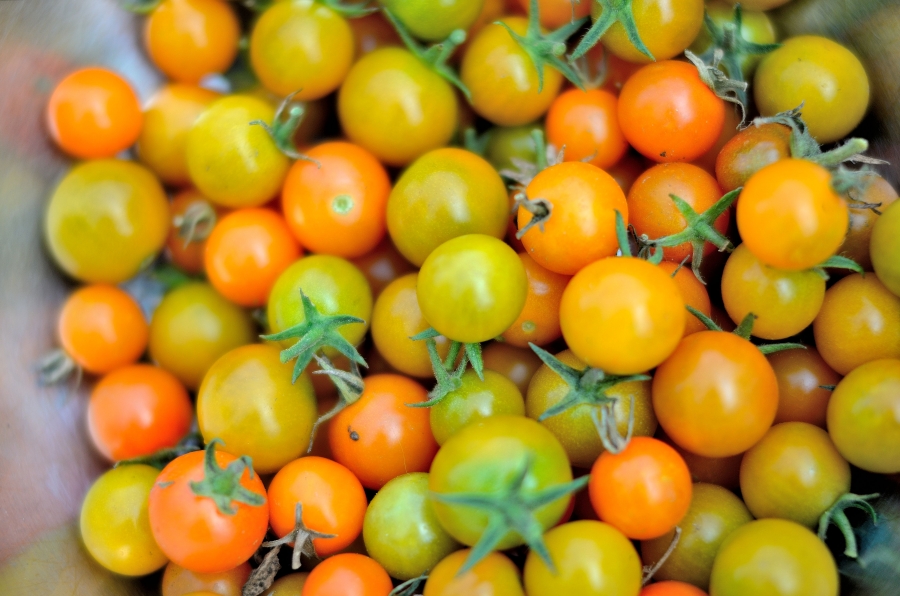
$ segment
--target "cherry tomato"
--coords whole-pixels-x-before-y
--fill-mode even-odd
[[[690,306],[706,315],[711,317],[711,306],[709,294],[704,284],[699,281],[690,268],[670,261],[663,261],[657,266],[671,276],[678,288],[686,306]],[[696,316],[685,310],[685,325],[683,337],[708,329]]]
[[[791,128],[781,124],[771,123],[751,126],[740,131],[723,146],[716,159],[715,166],[716,177],[723,191],[729,192],[745,185],[756,172],[771,164],[781,160],[790,158],[791,152],[790,146]]]
[[[509,212],[506,189],[500,176],[486,160],[468,151],[456,148],[442,148],[430,152],[415,161],[401,176],[390,195],[387,206],[387,226],[392,240],[399,251],[413,264],[421,266],[432,251],[447,241],[466,234],[483,234],[502,239],[506,230]]]
[[[539,0],[538,6],[539,10],[540,24],[549,29],[557,29],[571,22],[589,15],[592,2],[573,2],[570,0]],[[530,13],[530,0],[513,0],[517,1],[521,9],[527,13]]]
[[[194,190],[184,190],[173,197],[170,206],[172,218],[166,243],[166,254],[174,266],[189,274],[198,274],[203,272],[206,240],[216,222],[201,218],[193,229],[188,231],[189,235],[186,239],[182,226],[186,217],[195,217],[196,212],[201,210],[213,213],[215,218],[225,214],[225,210],[213,207],[201,194]]]
[[[741,25],[741,39],[757,44],[772,44],[776,42],[776,32],[773,24],[768,15],[760,10],[748,9],[742,2]],[[720,27],[734,22],[734,7],[724,0],[716,0],[706,3],[706,13],[714,23]],[[740,73],[730,73],[727,64],[723,63],[718,67],[726,74],[733,78],[742,74],[741,80],[749,80],[763,56],[758,54],[742,54],[739,58]],[[690,47],[694,54],[701,55],[709,50],[713,42],[706,27],[702,28]]]
[[[893,206],[884,211],[883,215],[879,217],[873,228],[871,238],[871,261],[878,279],[895,295],[900,297],[900,267],[897,262],[896,256],[900,253],[900,244],[898,240],[900,232],[900,208]]]
[[[66,274],[85,282],[121,283],[135,275],[161,251],[166,239],[169,217],[168,202],[162,187],[150,171],[135,163],[116,160],[96,160],[78,164],[63,178],[51,198],[44,217],[44,235],[52,258]]]
[[[542,366],[542,362],[532,350],[514,347],[502,342],[491,342],[483,348],[482,356],[485,369],[494,370],[512,381],[519,389],[523,395],[527,392],[530,381],[537,370]]]
[[[427,401],[427,391],[414,381],[397,374],[379,374],[366,377],[364,390],[358,401],[345,408],[332,419],[328,431],[329,443],[335,460],[349,468],[366,488],[378,490],[392,479],[405,473],[427,471],[438,449],[430,427],[427,409],[409,407],[405,404]]]
[[[878,205],[877,209],[854,207],[854,203],[850,203],[849,217],[850,221],[848,231],[843,243],[837,253],[853,260],[868,272],[874,269],[870,251],[881,253],[884,248],[890,254],[890,245],[884,242],[883,236],[876,248],[872,248],[871,240],[875,224],[880,220],[880,216],[898,199],[898,194],[891,184],[876,174],[869,174],[866,187],[861,191],[851,191],[850,198],[865,204]],[[884,282],[884,276],[878,276]]]
[[[476,113],[499,126],[516,126],[530,123],[544,114],[558,94],[563,82],[563,76],[553,67],[543,66],[543,88],[539,91],[538,75],[533,62],[526,52],[502,25],[493,23],[484,27],[472,40],[463,54],[460,69],[460,78],[471,93],[471,104]],[[527,29],[527,18],[511,16],[500,20],[517,34],[524,36]]]
[[[282,207],[288,224],[300,244],[313,252],[353,258],[368,254],[385,235],[385,210],[391,187],[387,172],[373,155],[361,147],[345,142],[326,142],[306,152],[307,157],[316,161],[297,160],[288,173],[282,193]]]
[[[191,592],[206,590],[222,596],[241,596],[242,587],[247,581],[252,570],[249,563],[243,563],[232,569],[220,573],[210,574],[198,574],[179,566],[169,561],[163,574],[161,588],[162,596],[183,596]]]
[[[470,234],[449,240],[433,251],[425,261],[419,273],[417,290],[419,305],[423,314],[432,327],[449,339],[464,342],[483,342],[498,336],[506,330],[520,314],[525,304],[528,284],[524,266],[516,253],[507,245],[493,237],[480,234]]]
[[[717,485],[728,489],[735,490],[739,488],[739,475],[742,453],[733,456],[719,457],[706,457],[694,454],[684,449],[673,442],[667,437],[663,436],[663,440],[669,444],[681,455],[691,472],[692,480],[696,483],[705,483]]]
[[[615,231],[615,211],[619,211],[627,225],[629,217],[629,210],[624,194],[614,179],[596,166],[579,162],[566,162],[547,168],[534,177],[525,190],[528,199],[534,201],[542,199],[550,204],[550,215],[543,224],[532,227],[522,237],[522,242],[530,256],[540,265],[556,273],[571,275],[601,258],[615,255],[618,247]],[[523,229],[534,217],[533,213],[521,205],[518,210],[518,229]]]
[[[314,568],[307,578],[303,588],[302,596],[332,596],[340,594],[342,596],[388,596],[393,587],[390,577],[383,567],[370,557],[354,553],[344,553],[327,558]]]
[[[635,152],[629,151],[618,163],[606,170],[614,179],[625,194],[629,193],[633,184],[646,169],[645,159]]]
[[[848,49],[825,37],[806,35],[793,37],[783,42],[779,48],[765,56],[760,63],[754,77],[753,86],[756,104],[763,116],[771,116],[803,105],[803,118],[811,135],[820,143],[830,143],[843,138],[859,124],[868,108],[870,93],[869,81],[864,68],[857,57]]]
[[[174,375],[190,389],[196,390],[209,369],[218,358],[232,349],[255,342],[255,326],[246,311],[226,300],[207,284],[196,282],[182,285],[165,295],[153,315],[150,328],[149,352],[152,359],[161,367]]]
[[[536,157],[536,151],[533,134],[537,130],[544,131],[540,124],[533,123],[520,126],[510,127],[494,127],[487,133],[487,143],[485,149],[485,156],[492,165],[499,171],[503,169],[517,169],[511,158],[517,158],[534,164]]]
[[[827,407],[832,394],[830,390],[822,387],[837,384],[842,377],[828,366],[816,350],[810,346],[805,349],[785,350],[768,355],[767,359],[775,372],[779,388],[779,404],[774,423],[789,422],[804,422],[825,428]]]
[[[662,61],[680,55],[694,40],[700,31],[703,21],[704,6],[702,0],[635,0],[630,6],[639,36],[656,61]],[[646,63],[652,59],[638,50],[630,40],[623,26],[617,22],[602,37],[603,44],[610,52],[623,59],[631,62]],[[591,13],[595,22],[602,14],[603,9],[601,3],[593,2]]]
[[[396,31],[389,21],[378,11],[361,17],[349,19],[348,23],[352,29],[355,45],[355,54],[357,59],[366,54],[383,47],[401,45],[402,43]]]
[[[158,476],[149,496],[149,519],[153,537],[161,550],[171,561],[196,573],[217,573],[227,571],[247,561],[256,551],[264,539],[268,525],[268,508],[265,503],[265,489],[261,480],[250,468],[245,468],[235,484],[263,498],[263,505],[251,505],[232,499],[229,504],[235,511],[231,514],[223,513],[211,497],[197,495],[192,488],[192,483],[197,483],[208,477],[209,473],[204,464],[205,452],[197,451],[180,456],[168,464]],[[215,452],[215,461],[221,469],[236,461],[233,455],[220,450]]]
[[[445,40],[455,29],[467,30],[474,22],[481,12],[485,0],[444,0],[438,3],[434,3],[429,0],[383,0],[379,2],[388,10],[416,37],[422,40],[436,42]]]
[[[110,158],[134,144],[140,134],[143,123],[143,119],[138,98],[131,86],[119,75],[105,68],[91,67],[75,71],[58,83],[50,97],[46,110],[47,125],[51,137],[62,150],[76,158],[87,159]]]
[[[385,238],[382,242],[367,254],[352,261],[361,271],[369,282],[373,296],[377,298],[390,283],[408,273],[416,271],[415,267],[408,262],[399,252],[389,238]]]
[[[455,92],[448,82],[410,52],[399,47],[385,47],[370,52],[357,61],[346,76],[338,94],[338,113],[342,129],[349,139],[368,150],[386,165],[400,166],[408,164],[428,151],[444,146],[449,142],[457,127],[459,109]],[[388,86],[382,81],[391,81]]]
[[[297,244],[282,217],[273,211],[265,208],[235,210],[218,221],[206,243],[204,262],[206,273],[212,286],[227,299],[241,306],[254,307],[265,304],[272,288],[283,271],[302,254],[302,250]]]
[[[234,10],[228,3],[220,0],[162,0],[145,21],[144,40],[147,51],[153,64],[169,78],[177,82],[197,84],[206,75],[226,72],[238,54],[238,45],[241,32],[240,23]]]
[[[714,145],[719,137],[725,122],[725,104],[700,80],[698,70],[691,64],[668,60],[647,65],[630,77],[623,87],[618,101],[618,119],[626,140],[645,157],[657,162],[691,161],[701,156]]]
[[[652,385],[653,405],[660,424],[671,439],[680,446],[696,454],[708,457],[724,457],[742,453],[761,439],[773,422],[778,404],[778,384],[773,369],[755,345],[733,334],[717,331],[703,331],[684,338],[673,353],[657,370]]]
[[[626,375],[644,372],[658,365],[670,355],[681,339],[685,327],[684,302],[674,281],[663,271],[646,261],[635,258],[607,258],[593,263],[574,276],[565,290],[560,308],[560,318],[563,336],[573,353],[590,366],[599,368],[608,373]],[[603,342],[596,341],[601,336],[605,338]]]
[[[308,376],[302,375],[292,385],[290,367],[280,362],[278,348],[271,345],[253,344],[237,348],[220,357],[208,371],[197,394],[197,416],[200,431],[207,442],[219,437],[231,452],[252,457],[256,471],[264,474],[273,473],[305,452],[309,444],[312,426],[317,416],[315,396]]]
[[[548,270],[539,265],[526,253],[519,253],[519,257],[524,265],[528,281],[528,288],[525,305],[517,319],[502,335],[504,341],[519,347],[527,347],[530,342],[542,347],[562,336],[559,321],[559,307],[563,292],[570,278]]]
[[[873,273],[865,275],[853,274],[846,277],[827,290],[824,302],[813,324],[813,329],[818,351],[827,364],[838,373],[845,375],[864,363],[883,358],[900,358],[900,298],[889,291]]]
[[[707,596],[706,592],[690,584],[676,581],[664,581],[648,585],[641,590],[639,596]]]
[[[521,393],[514,383],[499,373],[488,369],[483,372],[484,380],[479,379],[477,374],[471,369],[462,374],[460,387],[447,394],[442,401],[430,408],[430,426],[438,444],[442,445],[452,436],[463,428],[480,420],[491,416],[504,415],[523,416],[525,412],[525,404]]]
[[[571,89],[558,96],[551,105],[546,117],[547,141],[560,148],[565,147],[565,161],[585,161],[603,169],[611,167],[623,157],[629,147],[619,125],[617,111],[617,97],[609,91],[594,89],[586,91]]]
[[[838,572],[834,560],[825,544],[811,531],[796,523],[784,520],[767,519],[753,521],[735,530],[722,545],[713,566],[710,583],[710,594],[714,596],[726,596],[750,594],[765,594],[769,596],[836,596],[839,590]]]
[[[424,587],[423,596],[455,596],[461,594],[476,594],[480,596],[525,596],[520,571],[506,555],[498,552],[491,552],[464,574],[458,574],[471,550],[465,549],[450,554],[434,567],[429,575]]]
[[[745,504],[730,491],[714,484],[697,483],[692,486],[692,496],[688,511],[678,526],[682,529],[678,544],[653,577],[659,580],[676,580],[708,590],[710,575],[716,555],[723,541],[736,529],[753,519]],[[641,551],[644,564],[652,565],[658,562],[669,548],[675,536],[675,529],[657,538],[641,542]]]
[[[202,194],[217,204],[231,208],[259,206],[267,202],[279,192],[290,165],[288,157],[282,154],[269,134],[262,126],[250,124],[257,121],[272,124],[275,113],[273,106],[261,99],[247,95],[231,95],[214,101],[197,119],[186,137],[186,160],[191,181]],[[291,6],[293,3],[285,3],[278,6]]]
[[[164,183],[175,186],[185,186],[190,184],[186,148],[188,132],[198,118],[212,102],[219,98],[219,93],[191,85],[172,83],[164,86],[151,97],[143,112],[144,123],[136,147],[139,159],[159,177]],[[221,0],[214,0],[216,4],[222,4]]]
[[[838,450],[850,463],[865,470],[882,474],[900,473],[900,426],[896,414],[900,405],[900,359],[883,359],[866,363],[854,369],[837,386],[828,405],[827,415],[828,431]]]
[[[166,556],[155,543],[148,518],[148,498],[159,471],[147,465],[129,465],[109,470],[97,479],[87,493],[82,504],[80,518],[81,537],[88,552],[103,567],[117,574],[129,576],[147,575],[163,567],[166,562]]]

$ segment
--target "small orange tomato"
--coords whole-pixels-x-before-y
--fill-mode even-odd
[[[144,352],[148,343],[149,327],[139,305],[130,295],[114,286],[102,284],[95,284],[82,287],[71,294],[66,301],[59,315],[57,330],[61,345],[66,354],[87,372],[94,374],[105,374],[123,366],[134,363]]]
[[[278,537],[284,537],[294,529],[296,520],[296,508],[298,503],[302,505],[302,519],[305,526],[312,530],[327,534],[334,534],[334,538],[317,538],[312,540],[316,554],[321,557],[331,555],[350,545],[360,534],[367,505],[366,495],[361,484],[351,471],[339,463],[322,457],[308,456],[292,461],[279,470],[270,483],[268,492],[270,525]]]
[[[363,256],[372,250],[386,234],[386,206],[391,187],[387,171],[372,154],[360,146],[345,142],[326,142],[306,152],[307,157],[319,163],[305,160],[297,160],[289,170],[282,192],[282,206],[286,222],[300,244],[313,252],[351,258]]]
[[[672,277],[684,301],[685,305],[693,308],[708,316],[712,316],[709,294],[705,286],[699,281],[690,268],[670,261],[663,261],[657,266]],[[683,337],[708,329],[697,317],[685,309],[686,322]]]
[[[424,587],[423,596],[440,596],[477,595],[492,596],[524,596],[521,573],[514,563],[505,554],[498,552],[491,552],[465,573],[461,574],[459,572],[470,553],[470,548],[452,553],[439,562],[430,573]]]
[[[254,307],[265,305],[271,288],[281,272],[302,255],[302,251],[291,234],[282,217],[272,210],[261,208],[236,210],[220,220],[207,240],[204,260],[206,272],[210,282],[218,292],[233,302],[243,306]]]
[[[678,581],[663,581],[648,585],[641,590],[639,596],[707,596],[707,593],[692,584]]]
[[[547,114],[545,124],[548,142],[560,149],[565,148],[564,157],[566,161],[585,161],[603,169],[611,167],[623,157],[628,148],[628,144],[619,125],[617,113],[617,97],[612,93],[605,90],[592,89],[587,91],[572,89],[562,93],[552,103]]]
[[[541,347],[559,338],[561,334],[559,319],[559,306],[565,289],[570,277],[552,272],[539,265],[526,253],[519,253],[528,279],[528,288],[525,305],[517,320],[502,335],[504,341],[514,346],[526,348],[530,342]]]
[[[93,389],[88,406],[88,427],[91,438],[98,451],[110,461],[119,461],[149,455],[161,449],[175,446],[182,437],[189,431],[193,417],[193,408],[186,389],[171,373],[152,365],[138,364],[120,368],[103,377]]]
[[[783,350],[766,356],[774,371],[778,382],[779,392],[778,408],[774,422],[804,422],[825,428],[827,407],[831,397],[832,391],[821,386],[837,385],[842,377],[829,366],[814,348],[808,347],[804,349]]]
[[[302,591],[303,596],[388,596],[394,587],[390,577],[383,567],[370,557],[354,553],[343,553],[331,557],[318,564],[308,576]]]
[[[52,138],[62,150],[77,158],[92,159],[112,157],[134,144],[141,132],[143,118],[138,98],[131,86],[121,76],[105,68],[91,67],[72,72],[58,84],[51,95],[46,112],[48,128]]]
[[[220,0],[163,0],[153,11],[145,21],[144,40],[148,53],[155,66],[172,80],[187,83],[198,83],[206,75],[225,72],[231,65],[237,55],[241,28],[236,14],[230,3]]]
[[[181,192],[174,196],[170,204],[170,211],[172,215],[172,223],[166,243],[166,253],[173,264],[188,274],[197,274],[203,272],[206,240],[215,224],[214,220],[210,222],[209,217],[215,218],[217,213],[224,214],[225,210],[214,206],[196,190],[190,189]],[[186,238],[183,234],[183,224],[185,216],[194,217],[198,212],[204,214],[197,226],[190,230],[191,236]]]

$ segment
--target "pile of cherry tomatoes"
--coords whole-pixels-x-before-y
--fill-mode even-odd
[[[97,562],[118,575],[141,576],[162,570],[162,596],[262,594],[317,596],[457,595],[536,596],[837,596],[838,561],[858,556],[855,508],[875,513],[879,498],[858,488],[888,486],[900,471],[900,204],[863,139],[842,140],[861,122],[870,101],[866,69],[851,51],[826,37],[805,36],[777,41],[767,10],[787,1],[608,0],[381,0],[380,4],[317,0],[128,0],[143,13],[146,54],[169,80],[143,106],[123,76],[95,66],[73,72],[57,84],[46,111],[49,135],[75,162],[50,196],[43,223],[49,255],[78,284],[58,315],[59,348],[41,363],[44,382],[94,377],[86,423],[97,452],[114,464],[87,492],[80,519],[83,544]]]

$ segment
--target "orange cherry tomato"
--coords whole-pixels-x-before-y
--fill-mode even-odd
[[[671,261],[663,261],[657,266],[672,277],[686,306],[690,306],[708,316],[712,315],[710,298],[706,286],[699,281],[690,268]],[[685,309],[685,325],[683,337],[708,329],[697,317]]]
[[[181,192],[174,196],[170,204],[170,210],[172,217],[172,223],[166,243],[166,253],[173,264],[188,274],[197,274],[203,272],[206,240],[216,222],[201,222],[193,232],[195,237],[187,239],[183,237],[180,231],[182,218],[193,209],[207,209],[214,214],[224,214],[226,210],[214,206],[196,190],[190,189]]]
[[[307,578],[302,591],[303,596],[387,596],[394,588],[390,577],[381,565],[371,558],[361,554],[351,553],[342,553],[324,560],[314,568]]]
[[[270,290],[282,271],[301,256],[302,252],[281,216],[272,210],[261,208],[236,210],[220,220],[207,240],[204,259],[205,269],[210,282],[218,292],[230,300],[242,306],[257,307],[265,304]]]
[[[833,391],[821,387],[835,385],[841,380],[841,376],[830,367],[814,348],[794,349],[777,352],[766,356],[775,373],[779,388],[779,403],[774,423],[789,422],[804,422],[825,428],[827,407]]]
[[[302,504],[302,519],[305,526],[309,529],[327,534],[334,534],[334,538],[317,538],[312,541],[316,554],[321,557],[331,555],[349,546],[360,534],[367,505],[366,495],[360,482],[349,469],[334,461],[322,457],[308,456],[293,461],[284,466],[273,478],[268,488],[269,514],[271,527],[277,536],[282,537],[294,530],[296,520],[295,511],[298,503]]]
[[[664,581],[648,585],[641,590],[639,596],[708,596],[706,592],[691,584],[677,581]]]
[[[483,348],[482,356],[485,369],[492,370],[501,374],[512,381],[525,396],[532,378],[542,365],[541,359],[531,350],[512,346],[504,342],[491,342]]]
[[[604,450],[592,467],[589,488],[591,502],[600,519],[615,527],[629,538],[644,540],[658,537],[673,529],[687,513],[691,500],[692,488],[691,475],[685,462],[673,448],[659,440],[648,437],[633,437],[623,451],[615,454]]]
[[[162,577],[161,596],[184,596],[190,592],[207,590],[221,596],[240,596],[244,584],[246,584],[252,569],[249,563],[243,563],[227,571],[211,574],[203,574],[195,573],[180,566],[170,561],[166,566]]]
[[[571,22],[590,15],[591,6],[592,2],[587,2],[567,0],[539,0],[538,7],[540,20],[540,24],[548,29],[556,29]],[[517,0],[520,8],[525,12],[530,13],[530,0]]]
[[[463,574],[459,572],[470,553],[470,548],[452,553],[439,562],[430,573],[424,587],[423,596],[452,596],[467,595],[490,596],[525,596],[520,571],[507,556],[499,552],[492,552]]]
[[[556,273],[572,275],[596,260],[617,254],[618,246],[615,230],[615,210],[619,211],[627,225],[629,213],[624,193],[613,178],[596,166],[579,162],[566,162],[544,169],[530,182],[525,191],[530,200],[543,199],[551,204],[551,214],[542,227],[534,226],[522,236],[522,242],[528,253],[538,264]],[[518,211],[518,227],[522,230],[535,216],[521,205]]]
[[[94,374],[104,374],[137,361],[146,349],[149,335],[149,326],[137,302],[127,293],[114,286],[102,284],[86,285],[72,293],[65,302],[59,316],[57,330],[60,343],[65,353],[87,372]]]
[[[503,340],[511,345],[524,348],[533,343],[541,347],[561,337],[559,317],[559,306],[565,289],[570,277],[553,272],[536,263],[527,253],[518,253],[524,266],[528,280],[528,288],[525,305],[521,313],[514,323],[502,334]]]
[[[93,444],[104,457],[112,461],[119,461],[152,454],[161,449],[175,446],[190,429],[193,418],[193,408],[186,389],[172,374],[160,368],[145,364],[138,364],[120,368],[103,377],[93,389],[88,406],[88,428]]]
[[[238,44],[241,33],[240,23],[234,10],[229,3],[221,0],[163,0],[146,19],[144,34],[145,45],[152,61],[166,76],[175,81],[187,83],[198,83],[206,75],[225,72],[230,67],[238,53]]]
[[[585,161],[603,169],[609,168],[618,162],[626,153],[628,146],[618,121],[616,96],[609,91],[594,89],[586,91],[572,89],[564,92],[555,99],[548,110],[545,122],[547,141],[559,149],[565,147],[564,160],[569,161]]]
[[[351,258],[361,257],[371,251],[384,237],[386,230],[386,207],[391,185],[386,170],[372,154],[360,146],[345,142],[326,142],[306,152],[307,157],[319,163],[305,160],[297,160],[289,170],[282,192],[282,206],[286,222],[300,244],[313,252]]]
[[[119,75],[105,68],[91,67],[75,71],[60,81],[51,95],[46,112],[48,129],[52,138],[62,150],[77,158],[92,159],[112,157],[134,144],[141,132],[143,117],[138,98],[131,86]]]
[[[427,393],[421,385],[406,377],[394,374],[381,374],[366,377],[364,390],[358,401],[344,409],[332,419],[328,432],[330,446],[335,460],[350,469],[360,480],[364,487],[377,490],[394,477],[410,472],[426,472],[439,448],[430,428],[430,414],[428,408],[410,408],[406,404],[427,401]]]

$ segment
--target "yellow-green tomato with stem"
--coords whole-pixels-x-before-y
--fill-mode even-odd
[[[511,415],[524,416],[525,406],[521,392],[513,382],[501,374],[491,370],[483,370],[483,380],[472,370],[468,370],[462,375],[460,387],[450,392],[437,404],[430,408],[430,425],[436,441],[441,445],[462,428],[484,418],[497,415]]]

